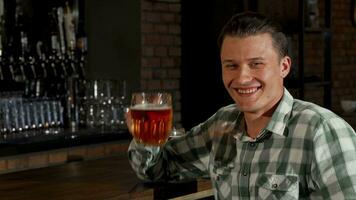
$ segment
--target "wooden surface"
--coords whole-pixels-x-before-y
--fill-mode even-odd
[[[143,200],[160,199],[164,199],[193,193],[199,190],[204,190],[209,188],[209,180],[200,180],[198,182],[192,182],[177,184],[157,183],[144,183],[136,177],[129,164],[125,152],[120,155],[100,159],[68,163],[68,164],[26,171],[0,175],[0,200],[77,200],[81,199],[90,200],[109,200],[116,199],[120,200],[137,199]]]
[[[59,199],[69,200],[82,199],[90,200],[117,199],[145,199],[145,196],[153,196],[153,189],[150,189],[137,187],[141,182],[131,169],[125,155],[96,160],[70,163],[64,165],[39,169],[0,175],[0,200],[29,200],[34,199],[38,200]],[[135,190],[133,194],[129,192]]]

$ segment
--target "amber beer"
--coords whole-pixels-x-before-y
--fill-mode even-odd
[[[171,103],[171,96],[166,93],[157,93],[149,94],[141,93],[137,93],[133,95],[130,109],[132,122],[131,127],[132,134],[135,139],[139,142],[144,144],[158,146],[164,144],[167,140],[171,132],[172,128],[172,123],[173,113]]]
[[[131,108],[132,125],[133,137],[141,143],[157,146],[164,144],[167,140],[171,131],[172,127],[172,106],[164,106],[145,104],[141,105],[136,105]]]

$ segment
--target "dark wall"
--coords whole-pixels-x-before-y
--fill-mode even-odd
[[[127,80],[128,84],[129,90],[137,90],[140,86],[140,61],[141,57],[140,20],[140,1],[96,0],[86,0],[85,2],[86,10],[85,21],[87,30],[88,40],[88,64],[87,69],[89,78],[96,78],[123,79]]]

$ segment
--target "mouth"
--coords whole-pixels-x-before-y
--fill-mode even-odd
[[[238,94],[246,96],[247,95],[249,96],[254,94],[258,92],[262,87],[263,86],[259,86],[257,87],[241,88],[234,88],[234,89]]]

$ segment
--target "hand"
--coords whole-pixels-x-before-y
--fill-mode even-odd
[[[125,118],[126,124],[130,133],[133,134],[132,118],[130,109],[129,108],[125,114]]]

